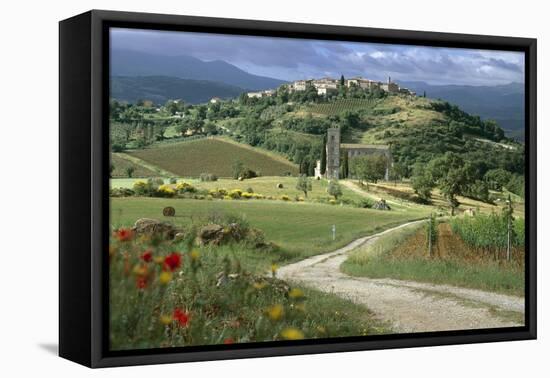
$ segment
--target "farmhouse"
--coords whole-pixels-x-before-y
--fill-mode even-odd
[[[327,130],[326,157],[326,169],[325,176],[329,179],[340,179],[340,162],[341,154],[347,154],[348,158],[351,158],[364,155],[381,155],[386,157],[387,161],[385,179],[389,180],[389,170],[392,164],[392,158],[389,145],[383,145],[351,144],[344,143],[340,143],[340,128],[331,128]],[[321,170],[321,163],[318,159],[315,170],[315,177],[322,177]]]

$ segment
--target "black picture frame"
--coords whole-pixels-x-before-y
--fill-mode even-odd
[[[149,364],[351,351],[534,339],[537,333],[536,302],[536,67],[537,62],[536,39],[336,26],[214,18],[93,10],[60,22],[59,28],[59,185],[59,352],[60,356],[90,367]],[[113,26],[130,28],[191,31],[212,33],[354,41],[517,51],[525,52],[525,92],[526,202],[526,251],[526,270],[525,327],[440,332],[309,340],[110,352],[108,348],[108,254],[104,252],[109,242],[108,159],[108,109],[109,87],[108,30]]]

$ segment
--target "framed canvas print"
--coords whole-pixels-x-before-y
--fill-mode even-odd
[[[91,367],[144,364],[528,339],[536,338],[536,40],[532,39],[102,11],[92,11],[60,22],[60,356]]]

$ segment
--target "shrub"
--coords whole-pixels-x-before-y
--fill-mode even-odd
[[[247,193],[254,193],[254,191],[252,187],[248,187],[246,190]]]
[[[237,199],[241,198],[242,192],[243,194],[242,190],[238,189],[233,189],[227,194],[233,199]]]
[[[176,193],[174,189],[171,186],[164,184],[158,187],[156,191],[156,195],[162,197],[173,197]]]
[[[289,201],[290,199],[291,198],[287,195],[283,195],[279,198],[284,201]]]
[[[278,183],[277,186],[278,189],[283,189],[284,187],[282,183]]]
[[[365,198],[360,200],[356,203],[356,205],[357,207],[362,208],[372,208],[374,204],[371,200]]]
[[[164,185],[165,183],[163,178],[154,178],[153,181],[154,184],[158,186]]]
[[[258,177],[258,176],[257,172],[253,171],[252,169],[246,168],[241,173],[239,177],[240,178],[244,179],[248,179]]]
[[[142,181],[144,180],[139,180],[133,183],[133,189],[136,195],[141,196],[150,196],[156,188],[153,183],[152,180]]]
[[[336,180],[331,180],[327,188],[327,193],[332,196],[334,196],[334,198],[335,200],[342,195],[342,190],[339,184]]]
[[[124,188],[120,187],[121,188],[111,188],[109,192],[109,196],[112,197],[125,197],[132,196],[135,194],[134,190],[128,188]]]
[[[176,191],[180,193],[194,193],[197,191],[195,187],[190,184],[185,182],[181,182],[176,185]]]
[[[172,184],[176,184],[177,182],[177,178],[173,177],[172,176],[169,180],[169,183]]]
[[[112,152],[123,152],[125,149],[125,145],[120,143],[115,143],[111,145]]]
[[[205,182],[210,182],[217,181],[218,179],[218,178],[215,174],[209,173],[201,173],[200,176],[200,181]]]

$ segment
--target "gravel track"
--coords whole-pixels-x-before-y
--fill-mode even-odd
[[[523,326],[524,310],[524,298],[458,287],[392,279],[375,279],[348,276],[340,271],[340,266],[347,258],[349,252],[365,244],[372,243],[382,235],[421,221],[417,221],[404,224],[374,235],[357,239],[346,246],[335,251],[312,257],[280,268],[276,273],[279,278],[340,296],[356,303],[365,305],[380,320],[388,323],[394,332],[402,333],[453,330]]]

